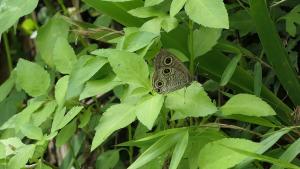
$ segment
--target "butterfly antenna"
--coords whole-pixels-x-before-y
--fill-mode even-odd
[[[197,82],[199,80],[197,75],[198,69],[199,67],[200,69],[199,65],[200,67],[199,62],[199,60],[196,65],[196,67],[195,72],[196,72],[194,76],[194,78]]]

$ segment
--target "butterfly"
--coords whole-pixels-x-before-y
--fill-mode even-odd
[[[164,49],[162,49],[155,58],[154,61],[154,68],[155,68],[152,80],[152,85],[154,89],[157,93],[162,94],[168,93],[182,88],[188,85],[192,82],[192,78],[188,70],[181,61],[180,61],[171,53]]]

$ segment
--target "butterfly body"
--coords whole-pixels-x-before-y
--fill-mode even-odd
[[[152,84],[154,89],[157,93],[162,94],[174,91],[182,88],[186,86],[191,83],[192,79],[187,69],[174,55],[164,49],[160,51],[160,52],[156,57],[154,61],[155,71],[153,77]]]

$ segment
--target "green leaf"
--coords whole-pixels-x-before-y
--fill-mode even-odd
[[[284,135],[288,133],[291,129],[289,128],[283,128],[283,129],[273,132],[269,133],[264,136],[267,137],[260,142],[260,144],[263,146],[255,153],[261,154],[265,152],[269,149]]]
[[[284,16],[278,19],[282,19],[286,20],[286,30],[291,36],[295,36],[296,34],[297,29],[297,25],[299,25],[300,23],[300,5],[298,5],[294,7],[289,13]]]
[[[198,129],[193,132],[190,132],[189,139],[189,143],[187,148],[185,154],[187,154],[188,161],[189,163],[190,169],[198,169],[198,162],[201,157],[200,156],[200,151],[207,143],[225,138],[226,138],[223,133],[216,128],[196,128]]]
[[[69,139],[75,134],[77,125],[76,122],[76,120],[73,120],[73,121],[61,129],[61,130],[58,134],[56,138],[56,146],[59,147],[68,142]]]
[[[0,142],[0,159],[2,159],[6,157],[6,148],[4,144]]]
[[[247,156],[243,154],[238,153],[230,149],[224,147],[223,145],[225,145],[229,147],[232,147],[245,150],[247,151],[254,152],[260,147],[260,144],[253,142],[249,140],[232,138],[225,138],[223,139],[211,142],[207,144],[201,149],[199,157],[199,167],[203,169],[210,169],[214,168],[219,169],[225,169],[233,167],[242,161],[247,158]]]
[[[29,160],[32,161],[37,161],[37,160],[42,158],[45,153],[47,153],[48,146],[49,142],[49,140],[50,140],[52,139],[47,140],[47,137],[49,136],[45,135],[42,139],[43,140],[38,141],[35,145],[36,145],[35,151],[31,159]]]
[[[67,91],[69,80],[69,75],[67,75],[62,77],[57,81],[57,82],[55,86],[55,97],[56,101],[59,106],[63,106],[65,102],[65,96]]]
[[[48,119],[55,110],[56,106],[57,106],[56,101],[50,101],[47,103],[39,110],[32,115],[33,124],[36,126],[39,126]]]
[[[0,3],[0,26],[1,24],[0,31],[0,37],[1,35],[1,34],[12,26],[17,22],[19,18],[32,12],[36,7],[38,3],[38,0],[26,0],[22,1],[14,0],[1,0]]]
[[[194,82],[191,85],[186,88],[184,88],[168,94],[165,102],[165,106],[170,109],[181,113],[186,117],[203,117],[216,112],[217,110],[216,106],[212,103],[210,99],[207,95],[200,83]]]
[[[159,38],[155,38],[153,41],[144,48],[138,51],[137,50],[137,54],[144,58],[146,60],[153,58],[160,50],[162,46],[161,45],[160,40]]]
[[[13,73],[2,85],[1,83],[0,90],[0,102],[1,102],[8,96],[12,89],[14,85],[15,81],[15,76],[14,78]]]
[[[226,10],[225,5],[222,0],[187,0],[186,4],[185,5],[185,10],[187,14],[193,21],[206,27],[219,28],[229,28],[229,25],[228,14]]]
[[[79,96],[84,87],[84,83],[87,81],[95,74],[107,63],[107,59],[103,58],[86,55],[85,56],[81,56],[77,62],[74,66],[72,71],[70,75],[67,92],[66,95],[66,100]]]
[[[173,30],[178,26],[178,22],[176,18],[174,17],[167,16],[162,18],[161,27],[167,32],[169,32]]]
[[[21,147],[25,146],[20,139],[20,138],[15,137],[11,137],[6,139],[2,139],[1,138],[0,143],[4,145],[5,147],[6,154],[5,155],[6,157],[11,155],[14,154],[15,154],[15,150],[20,148]]]
[[[157,35],[161,35],[160,34],[162,19],[161,17],[158,17],[154,18],[144,23],[140,28],[140,30],[146,32],[150,32]]]
[[[103,14],[98,17],[97,18],[94,22],[93,24],[100,27],[102,26],[105,27],[109,27],[112,22],[112,18],[104,14]]]
[[[125,36],[125,38],[123,44],[123,49],[129,51],[129,52],[133,52],[138,50],[146,46],[152,42],[152,40],[158,36],[159,35],[148,32],[140,32],[138,31]]]
[[[176,144],[176,142],[180,140],[182,135],[180,134],[182,133],[177,133],[179,134],[168,135],[161,138],[152,145],[144,152],[140,155],[138,159],[127,168],[130,169],[136,169],[140,167],[153,160],[168,150]]]
[[[149,94],[149,89],[146,89],[142,87],[137,87],[133,85],[128,85],[130,86],[123,86],[118,88],[114,91],[119,93],[117,96],[120,98],[121,102],[129,104],[136,105],[140,100],[141,102],[142,97],[143,97],[148,94]],[[121,93],[118,92],[122,92],[123,93]],[[119,91],[118,90],[119,88]]]
[[[83,0],[85,3],[103,13],[111,17],[116,21],[121,24],[128,27],[137,27],[141,26],[144,22],[145,20],[135,17],[127,13],[128,7],[132,8],[131,9],[139,7],[143,5],[143,2],[141,1],[124,2],[120,3],[109,2],[96,0]]]
[[[25,123],[27,124],[22,125],[21,130],[22,133],[27,137],[31,139],[37,140],[41,140],[43,136],[42,129],[30,123]]]
[[[261,116],[265,116],[276,115],[276,112],[273,110],[271,106],[270,106],[264,101],[260,98],[253,95],[247,94],[238,94],[236,95],[235,95],[228,100],[225,105],[222,106],[220,110],[222,111],[224,115],[240,114],[250,116],[256,116],[260,117]]]
[[[48,134],[44,135],[44,139],[48,141],[52,140],[54,138],[54,136],[55,138],[58,133],[56,130],[55,132],[51,132],[48,136]]]
[[[206,54],[201,57],[198,57],[198,63],[200,63],[199,67],[201,71],[208,74],[210,78],[216,81],[219,81],[221,76],[229,61],[228,57],[227,57],[223,54],[214,50],[212,50]],[[243,91],[243,92],[252,94],[253,92],[253,76],[249,74],[246,70],[238,66],[230,81],[229,82],[228,86],[233,89],[239,91]],[[269,103],[275,109],[278,114],[278,116],[285,124],[289,124],[290,118],[290,113],[287,112],[292,112],[292,110],[285,104],[272,92],[265,86],[262,87],[261,97]]]
[[[162,169],[166,163],[165,162],[165,161],[167,157],[167,153],[163,153],[163,154],[159,156],[151,161],[140,167],[137,169]]]
[[[96,161],[96,169],[110,169],[115,168],[115,167],[117,164],[119,160],[119,150],[109,150],[107,151],[106,151],[99,156]]]
[[[290,129],[288,128],[283,128],[283,129],[276,131],[272,133],[267,134],[268,137],[263,140],[260,142],[261,146],[255,153],[260,154],[262,154],[272,147],[281,137],[290,131]],[[242,169],[254,160],[250,158],[250,159],[245,160],[245,161],[237,166],[237,169]]]
[[[21,127],[28,122],[29,122],[32,114],[34,112],[45,102],[43,101],[33,100],[31,100],[27,102],[27,107],[23,109],[20,113],[16,114],[13,116],[0,127],[0,130],[8,129],[9,128],[13,128],[17,131],[19,131],[20,127]]]
[[[104,1],[117,2],[121,2],[134,1],[132,0],[101,0]]]
[[[106,50],[108,55],[108,60],[117,76],[119,79],[127,83],[137,85],[143,87],[147,89],[150,89],[150,83],[148,78],[149,74],[148,66],[144,59],[138,55],[137,54],[124,51],[115,50],[111,49],[107,49],[109,50]]]
[[[76,106],[74,107],[70,110],[68,112],[61,120],[58,125],[56,129],[57,129],[57,130],[62,128],[66,126],[83,108],[83,106]]]
[[[134,121],[136,117],[134,113],[134,107],[130,105],[126,104],[118,104],[112,106],[104,112],[97,127],[95,128],[96,132],[94,137],[92,143],[91,149],[92,151],[106,140],[113,132],[117,130],[125,127]]]
[[[258,154],[248,151],[243,150],[239,148],[231,147],[229,147],[225,145],[223,145],[223,146],[240,154],[241,154],[254,158],[258,160],[267,162],[275,164],[281,166],[285,168],[298,169],[300,169],[300,167],[297,166],[293,164],[288,163],[284,161],[273,158],[266,156]]]
[[[249,33],[255,32],[255,26],[252,20],[250,15],[249,15],[248,11],[244,10],[240,10],[238,11],[233,13],[230,17],[230,28],[237,29],[239,32],[240,36],[244,36],[248,34]]]
[[[189,135],[188,131],[182,133],[182,137],[181,138],[176,145],[174,150],[173,153],[172,158],[171,160],[169,169],[177,169],[178,166],[183,156],[187,146],[188,145]]]
[[[171,49],[167,49],[167,51],[168,51],[177,57],[181,62],[185,62],[189,61],[189,59],[185,54],[180,51],[179,50],[170,48]]]
[[[90,118],[91,120],[92,112],[88,110],[85,110],[82,114],[81,113],[79,117],[80,123],[78,127],[78,128],[82,128],[86,126],[88,123],[89,125]]]
[[[37,50],[40,55],[45,62],[47,64],[52,67],[54,66],[53,55],[53,51],[56,44],[57,39],[62,38],[67,39],[69,31],[69,24],[62,19],[59,15],[57,15],[52,18],[38,30],[37,41],[36,39]]]
[[[297,93],[300,93],[300,84],[298,76],[294,69],[290,63],[289,57],[278,34],[277,29],[270,16],[266,2],[267,1],[255,0],[250,0],[250,12],[253,20],[256,26],[256,29],[269,62],[272,66],[273,70],[276,74],[281,84],[294,104],[295,105],[300,105],[300,95]]]
[[[139,140],[134,140],[128,141],[117,145],[120,146],[133,146],[146,142],[156,139],[160,137],[169,135],[173,135],[177,133],[182,133],[182,132],[187,130],[187,128],[183,127],[181,128],[174,128],[161,131],[158,132],[153,134],[153,133],[146,137],[138,139]]]
[[[262,71],[261,64],[258,62],[257,62],[254,67],[254,94],[259,97],[261,92],[262,86]]]
[[[188,37],[187,39],[188,32],[188,28],[181,24],[172,31],[167,33],[162,32],[161,34],[161,38],[162,46],[165,48],[171,48],[176,49],[182,52],[186,55],[188,55],[189,54],[188,49],[188,45],[187,47],[188,41]]]
[[[204,27],[200,27],[200,28],[195,30],[193,33],[193,47],[194,53],[196,57],[201,56],[211,50],[217,43],[217,42],[221,35],[222,29],[210,28]]]
[[[58,126],[59,124],[62,120],[66,111],[66,107],[60,108],[62,107],[58,107],[55,112],[54,117],[51,128],[51,133],[54,133],[57,129],[58,131]]]
[[[297,157],[297,156],[300,152],[300,138],[298,138],[295,142],[291,144],[288,148],[279,158],[279,159],[287,162],[291,162],[293,159]],[[284,168],[274,165],[270,168],[273,169],[282,169]]]
[[[248,116],[244,115],[234,114],[235,115],[222,116],[222,118],[227,119],[234,119],[236,120],[245,122],[259,125],[268,127],[272,128],[279,127],[278,125],[274,124],[269,120],[268,119],[254,116]]]
[[[183,7],[187,0],[172,0],[170,8],[170,16],[174,17]]]
[[[228,64],[222,75],[221,81],[220,82],[220,86],[224,86],[229,82],[233,75],[241,58],[241,54],[236,55],[233,59],[232,57],[231,61]]]
[[[165,0],[145,0],[144,6],[146,7],[153,6],[159,4]]]
[[[118,4],[114,4],[114,3],[95,0],[83,0],[87,3],[103,13],[110,16],[115,20],[124,25],[129,27],[132,26],[138,27],[147,21],[137,18],[130,15],[125,11],[128,7],[127,3]],[[199,67],[201,71],[206,73],[211,78],[216,81],[220,81],[220,78],[223,72],[229,61],[229,59],[223,54],[214,50],[198,58]],[[161,40],[165,48],[174,48],[179,50],[188,56],[187,42],[187,38],[188,30],[184,26],[180,26],[168,33],[162,33]],[[240,67],[238,67],[230,82],[229,83],[229,87],[232,89],[241,91],[249,93],[253,93],[253,77],[247,71]],[[289,115],[292,110],[277,97],[267,88],[263,85],[261,96],[271,104],[278,114],[280,119],[288,125],[290,120],[290,115]],[[131,8],[135,8],[143,5],[143,1],[139,1],[130,6]],[[134,7],[132,6],[137,5]]]
[[[117,86],[122,84],[120,81],[115,75],[111,74],[104,78],[99,80],[92,80],[87,82],[84,89],[80,95],[79,101],[80,100],[81,100],[89,97],[98,95],[102,95],[113,89]]]
[[[140,8],[133,9],[127,12],[134,16],[141,18],[156,17],[154,16],[161,17],[166,15],[166,14],[159,10],[153,7],[138,7]]]
[[[155,121],[159,114],[162,107],[164,101],[164,97],[161,95],[157,95],[153,96],[147,95],[149,96],[144,97],[142,101],[136,105],[136,114],[139,121],[143,124],[150,130],[151,130],[153,126]]]
[[[58,71],[64,74],[70,74],[72,70],[74,64],[76,63],[77,59],[77,58],[73,49],[69,44],[66,38],[63,38],[59,37],[56,41],[54,46],[53,53],[53,61],[55,66]]]
[[[18,149],[17,150],[16,155],[11,158],[8,163],[8,169],[19,169],[25,167],[25,165],[27,162],[33,155],[35,149],[35,145],[27,145],[22,147]]]
[[[25,92],[21,91],[16,91],[18,90],[13,89],[10,94],[9,94],[7,98],[6,98],[1,102],[0,103],[1,116],[0,121],[0,126],[5,123],[5,122],[19,111],[20,106],[24,104],[24,101],[27,96],[26,96]]]
[[[44,70],[41,66],[37,64],[23,59],[19,59],[16,69],[17,76],[16,78],[16,82],[21,88],[25,90],[25,92],[34,97],[39,96],[46,94],[48,89],[50,85],[50,77],[47,71]]]

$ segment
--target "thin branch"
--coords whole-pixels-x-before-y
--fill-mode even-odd
[[[256,135],[260,137],[264,136],[263,135],[259,133],[243,128],[238,126],[226,124],[216,123],[210,123],[206,124],[200,124],[199,127],[212,127],[227,128],[239,130],[245,131],[252,134]]]
[[[272,8],[281,4],[282,3],[283,3],[288,0],[281,0],[276,2],[275,2],[269,7]]]

